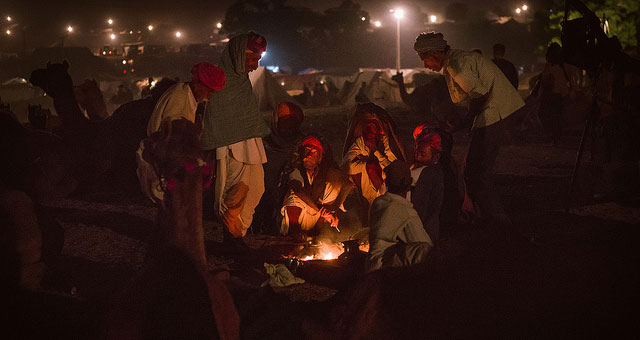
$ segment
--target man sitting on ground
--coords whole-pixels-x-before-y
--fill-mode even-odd
[[[252,226],[254,231],[269,234],[278,234],[280,226],[277,222],[282,202],[286,193],[286,185],[279,186],[280,175],[284,168],[289,158],[296,150],[304,136],[301,130],[301,126],[304,120],[304,113],[302,107],[290,102],[281,102],[274,111],[271,126],[271,134],[263,139],[267,161],[264,165],[264,175],[265,192],[255,210]]]
[[[412,202],[417,212],[426,231],[431,237],[434,242],[439,238],[440,220],[440,214],[443,201],[444,189],[443,170],[439,163],[440,155],[442,151],[441,138],[435,129],[423,125],[418,127],[414,130],[415,148],[415,161],[411,168],[411,175],[412,179],[411,190],[408,195],[409,200]]]
[[[321,217],[333,227],[337,227],[339,221],[335,213],[339,209],[344,210],[342,203],[353,187],[347,176],[338,169],[333,159],[326,143],[321,143],[320,139],[310,136],[303,140],[298,154],[294,159],[292,166],[293,170],[288,174],[288,183],[289,193],[285,198],[281,212],[282,216],[281,231],[283,235],[300,232],[307,233],[315,227]]]
[[[383,169],[392,162],[398,159],[404,160],[404,152],[392,126],[391,118],[384,109],[374,104],[370,103],[358,106],[351,123],[345,144],[342,166],[369,204],[377,197],[385,193]]]
[[[409,165],[402,161],[396,161],[385,168],[387,192],[373,201],[369,212],[370,230],[369,240],[370,244],[368,267],[368,271],[373,271],[385,267],[408,266],[422,262],[433,245],[431,238],[424,229],[421,220],[413,206],[405,197],[410,188],[412,179]]]

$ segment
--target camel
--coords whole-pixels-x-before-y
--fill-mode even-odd
[[[46,130],[47,124],[51,116],[51,113],[49,109],[43,109],[40,104],[36,105],[32,105],[28,104],[28,119],[30,123],[32,128],[40,130]]]
[[[86,117],[80,108],[68,69],[69,63],[65,61],[63,63],[47,64],[46,68],[33,70],[29,81],[44,90],[54,101],[54,106],[61,120],[60,135],[75,157],[76,177],[85,183],[106,178],[114,180],[122,189],[131,190],[137,187],[135,153],[141,140],[146,138],[146,126],[155,104],[164,91],[176,82],[165,80],[161,81],[153,88],[151,97],[130,102],[122,105],[107,119],[99,120],[91,120]],[[93,88],[93,99],[98,85],[91,87],[86,83],[83,89]]]
[[[80,108],[86,112],[86,116],[91,120],[103,120],[109,117],[104,99],[102,93],[96,80],[94,79],[86,79],[85,82],[78,86],[74,86],[74,93],[80,107]]]
[[[65,196],[75,189],[75,183],[68,175],[66,166],[64,148],[58,137],[48,133],[23,127],[10,112],[6,111],[7,107],[3,107],[0,111],[0,153],[3,157],[3,162],[0,162],[0,232],[3,242],[7,242],[5,251],[12,252],[19,265],[17,284],[23,289],[32,290],[40,290],[45,268],[44,262],[57,256],[62,248],[63,236],[62,229],[45,214],[39,203],[51,199]]]
[[[202,303],[208,300],[219,339],[239,339],[239,317],[231,295],[218,275],[208,271],[202,222],[202,196],[204,186],[210,184],[210,169],[202,159],[204,155],[200,148],[199,131],[194,124],[185,119],[164,121],[160,130],[144,141],[145,147],[143,157],[153,165],[157,175],[162,181],[165,192],[164,199],[158,208],[158,231],[156,240],[151,244],[144,267],[132,286],[121,298],[122,304],[111,314],[107,338],[113,339],[168,338],[212,338],[210,323],[204,322]],[[148,313],[155,313],[157,317],[149,317]],[[194,288],[185,290],[186,286]]]

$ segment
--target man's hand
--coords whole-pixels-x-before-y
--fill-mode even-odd
[[[403,73],[402,72],[398,72],[390,78],[396,82],[400,85],[404,84],[403,75]]]
[[[333,227],[337,229],[339,221],[339,219],[330,211],[327,208],[323,207],[319,210],[321,217],[325,219],[326,221],[330,223],[331,227]]]

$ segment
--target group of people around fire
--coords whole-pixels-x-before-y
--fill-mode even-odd
[[[263,232],[277,231],[283,235],[313,235],[320,228],[340,229],[340,219],[347,211],[345,201],[349,198],[365,211],[362,224],[370,228],[368,270],[389,266],[408,265],[422,261],[443,230],[456,220],[466,194],[475,208],[476,216],[486,222],[508,225],[510,221],[499,202],[491,181],[492,169],[497,156],[506,119],[525,104],[516,90],[495,63],[476,53],[451,49],[441,33],[422,33],[416,39],[414,48],[425,67],[437,72],[443,71],[450,97],[455,104],[469,98],[479,102],[464,170],[463,191],[457,181],[446,180],[449,175],[456,176],[452,160],[453,139],[450,133],[438,127],[425,124],[416,127],[413,133],[414,161],[410,165],[393,119],[385,109],[372,103],[360,103],[350,118],[341,161],[337,163],[328,141],[322,135],[301,132],[304,115],[302,107],[290,102],[280,103],[274,111],[270,128],[259,109],[248,74],[257,68],[267,44],[265,37],[251,32],[230,39],[217,66],[206,62],[193,65],[191,82],[175,84],[162,95],[148,123],[147,133],[150,137],[160,128],[163,120],[186,119],[201,128],[200,143],[207,156],[202,160],[214,169],[213,204],[216,219],[224,226],[225,241],[237,247],[247,247],[242,240],[251,226]],[[171,183],[155,174],[153,161],[145,157],[143,140],[137,153],[139,179],[143,192],[157,204],[162,204],[164,190],[170,189]],[[198,104],[205,102],[203,113],[198,115]]]

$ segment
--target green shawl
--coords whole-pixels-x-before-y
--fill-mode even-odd
[[[206,104],[204,116],[204,125],[201,141],[203,150],[211,150],[223,146],[229,145],[256,137],[263,137],[268,135],[270,131],[259,109],[248,74],[245,69],[245,50],[247,45],[248,35],[243,34],[230,39],[223,52],[219,66],[224,70],[226,78],[226,86],[221,90],[215,92]]]

